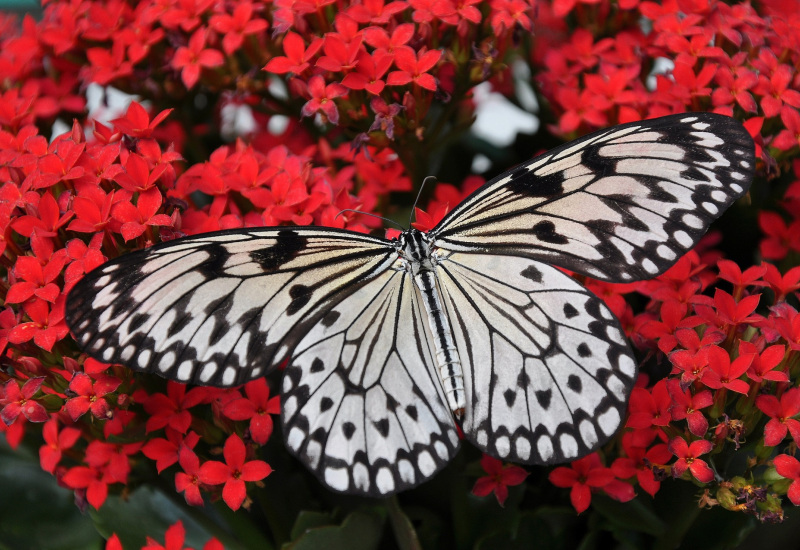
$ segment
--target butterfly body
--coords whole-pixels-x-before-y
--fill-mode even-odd
[[[714,219],[747,191],[755,168],[754,142],[734,119],[707,113],[686,113],[604,129],[558,147],[490,181],[456,206],[427,234],[410,228],[394,241],[333,228],[305,227],[244,228],[183,238],[111,260],[85,276],[68,295],[65,317],[80,346],[91,356],[178,381],[220,386],[240,385],[286,362],[282,381],[281,418],[286,447],[331,490],[382,497],[415,486],[432,477],[451,460],[461,446],[456,419],[466,441],[500,459],[530,464],[554,464],[584,456],[607,442],[623,423],[628,397],[638,375],[635,357],[617,320],[602,300],[554,265],[604,281],[629,282],[650,278],[665,271],[699,240]]]
[[[451,410],[458,419],[463,415],[465,403],[463,388],[463,376],[457,347],[454,342],[449,320],[442,304],[436,271],[439,260],[425,233],[412,228],[402,233],[397,245],[402,257],[405,270],[413,279],[425,308],[434,344],[435,355],[440,377]]]

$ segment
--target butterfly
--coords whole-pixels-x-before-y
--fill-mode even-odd
[[[116,258],[87,274],[68,295],[65,318],[79,345],[92,357],[181,382],[230,387],[262,376],[286,361],[282,382],[282,426],[287,449],[334,491],[383,497],[416,486],[432,477],[456,455],[462,437],[489,455],[508,461],[543,465],[570,461],[590,453],[608,441],[621,427],[638,366],[619,323],[603,301],[555,266],[604,281],[625,283],[655,277],[673,265],[707,230],[710,223],[748,190],[755,168],[754,141],[737,121],[717,114],[687,113],[611,127],[562,145],[491,180],[464,200],[427,233],[410,228],[393,240],[327,227],[274,227],[234,229],[173,240]]]

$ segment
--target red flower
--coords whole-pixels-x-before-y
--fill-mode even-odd
[[[753,313],[758,305],[761,295],[759,294],[745,297],[737,302],[730,294],[718,288],[716,288],[712,308],[710,304],[698,304],[695,309],[700,316],[707,324],[720,327],[727,326],[736,326],[750,323],[760,320],[759,316]]]
[[[159,438],[155,438],[148,441],[142,448],[142,453],[152,460],[156,461],[157,471],[160,473],[165,469],[179,461],[179,452],[184,448],[193,449],[199,440],[199,435],[194,432],[190,432],[184,436],[183,434],[167,426],[165,430],[168,439]]]
[[[640,387],[634,387],[630,399],[630,414],[626,426],[637,429],[645,429],[654,426],[660,427],[667,426],[671,420],[670,408],[672,403],[665,380],[659,380],[650,391]]]
[[[709,366],[703,370],[701,381],[710,388],[715,389],[725,388],[743,394],[747,394],[749,390],[749,385],[746,381],[738,379],[749,369],[755,355],[747,355],[739,356],[731,363],[729,352],[717,346],[710,346],[706,351]]]
[[[49,191],[42,196],[32,214],[25,215],[18,218],[12,223],[12,228],[18,233],[26,237],[30,238],[35,230],[40,237],[51,237],[56,235],[58,231],[74,214],[71,212],[67,212],[61,215],[59,205]]]
[[[697,480],[703,483],[710,483],[714,478],[714,472],[705,461],[697,458],[699,456],[708,453],[713,447],[712,443],[702,439],[694,441],[689,445],[682,437],[676,437],[669,442],[669,451],[679,459],[672,466],[673,477],[679,477],[688,469]]]
[[[661,321],[649,320],[643,323],[639,331],[645,338],[657,340],[659,350],[666,354],[670,352],[677,346],[677,339],[674,332],[679,328],[683,328],[690,324],[685,318],[688,311],[688,305],[683,303],[672,300],[668,300],[661,304],[660,313]]]
[[[64,320],[64,311],[65,295],[61,294],[51,309],[46,301],[38,299],[34,299],[23,304],[24,313],[32,320],[18,324],[8,332],[8,342],[15,344],[24,343],[32,339],[36,345],[49,352],[55,343],[65,337],[69,332]]]
[[[719,85],[712,94],[712,101],[715,106],[726,105],[736,102],[741,108],[748,112],[755,113],[757,110],[757,105],[750,91],[758,82],[758,78],[755,72],[745,69],[738,70],[735,75],[728,67],[721,67],[716,74],[716,80]]]
[[[115,204],[112,210],[112,215],[114,219],[121,223],[121,233],[125,241],[136,238],[143,234],[148,226],[172,226],[172,219],[167,214],[155,214],[160,208],[163,200],[161,192],[158,188],[153,187],[148,190],[139,194],[136,205],[126,201],[122,201]]]
[[[230,508],[235,511],[241,506],[247,496],[245,482],[259,481],[271,473],[271,468],[267,463],[259,460],[246,461],[247,450],[243,442],[236,434],[231,434],[225,442],[223,453],[226,462],[212,461],[205,462],[200,468],[199,475],[201,482],[211,485],[225,484],[222,492],[223,499]]]
[[[83,373],[76,373],[70,382],[68,391],[75,396],[67,400],[64,406],[64,410],[75,421],[90,410],[95,417],[101,419],[106,419],[112,414],[109,404],[105,398],[106,395],[116,390],[121,385],[121,380],[113,376],[107,375],[101,375],[93,382],[91,377]]]
[[[354,68],[359,61],[360,54],[365,52],[362,46],[362,38],[359,36],[353,40],[347,41],[340,33],[327,33],[323,40],[323,50],[325,54],[318,59],[315,66],[326,71],[335,72],[349,72]]]
[[[234,399],[226,404],[223,409],[223,414],[229,418],[237,421],[250,420],[250,433],[253,440],[262,445],[266,443],[272,433],[273,423],[271,415],[280,413],[280,396],[270,397],[270,392],[265,378],[261,377],[245,384],[244,388],[247,398]]]
[[[201,481],[200,478],[200,466],[198,457],[191,449],[185,446],[181,446],[178,455],[178,460],[184,472],[177,472],[175,476],[175,484],[177,492],[184,492],[186,502],[191,505],[196,506],[203,506],[203,499],[200,490]]]
[[[764,429],[764,445],[769,446],[778,445],[786,436],[788,431],[796,443],[800,442],[800,421],[792,418],[800,414],[800,388],[792,388],[782,394],[779,401],[775,395],[759,395],[756,399],[756,405],[762,412],[770,417]]]
[[[760,211],[758,219],[759,226],[767,237],[760,242],[760,251],[764,258],[770,260],[779,260],[784,258],[790,250],[800,250],[800,219],[788,224],[785,222],[782,216],[775,212],[765,211]]]
[[[707,390],[699,391],[693,395],[689,388],[682,390],[680,381],[673,379],[667,380],[667,387],[673,403],[670,407],[673,422],[686,419],[688,424],[689,430],[694,436],[703,437],[708,429],[708,421],[700,411],[701,409],[709,407],[713,404],[713,397],[711,392]]]
[[[785,478],[793,480],[789,487],[787,495],[794,505],[800,506],[800,462],[794,457],[786,454],[782,454],[775,457],[774,462],[777,473]]]
[[[340,84],[336,83],[325,85],[325,81],[322,76],[316,75],[309,80],[308,86],[308,90],[311,95],[311,99],[302,107],[302,117],[310,116],[318,111],[322,112],[332,124],[337,125],[339,118],[339,112],[333,99],[343,96],[347,94],[347,89]]]
[[[4,405],[0,412],[0,417],[6,425],[12,425],[21,413],[28,421],[35,422],[44,422],[48,420],[49,416],[43,405],[33,399],[33,397],[40,389],[45,379],[44,377],[30,378],[23,384],[21,388],[16,380],[8,380],[3,389],[3,394],[0,400],[0,405]]]
[[[787,295],[800,289],[800,266],[794,267],[788,270],[785,274],[781,274],[777,267],[772,264],[765,264],[766,268],[763,279],[775,293],[775,302],[779,302],[784,301]]]
[[[784,151],[800,146],[800,112],[795,108],[784,106],[781,110],[781,119],[786,128],[778,134],[772,143],[773,146]]]
[[[225,13],[212,16],[209,22],[209,27],[224,35],[222,42],[223,50],[230,56],[241,47],[245,36],[260,33],[268,28],[268,22],[263,19],[257,18],[253,18],[253,4],[248,1],[234,4],[233,14],[229,15]]]
[[[761,98],[761,106],[766,117],[775,117],[780,113],[784,102],[796,108],[800,108],[800,92],[791,88],[791,82],[793,75],[793,68],[785,64],[779,64],[771,70],[768,77],[766,72],[759,75],[759,82],[753,92],[764,97]],[[763,48],[759,51],[772,53],[769,49]]]
[[[473,494],[480,497],[484,497],[493,492],[494,492],[500,506],[503,506],[508,496],[508,487],[521,484],[529,474],[521,467],[509,464],[505,465],[498,459],[484,454],[480,462],[483,470],[489,475],[479,478],[476,482],[472,490]]]
[[[533,9],[532,4],[524,0],[494,0],[490,2],[491,10],[491,25],[494,32],[495,36],[501,36],[506,34],[517,26],[529,32],[532,32],[532,21],[530,15]]]
[[[181,70],[181,77],[187,89],[191,89],[198,81],[203,68],[211,68],[220,66],[225,63],[225,57],[216,49],[206,48],[207,30],[204,28],[199,28],[191,37],[187,47],[179,47],[175,53],[171,64],[174,69]]]
[[[95,509],[99,509],[106,500],[108,493],[108,484],[116,482],[105,467],[76,466],[71,468],[65,473],[61,479],[66,486],[72,489],[76,489],[85,490],[86,498]]]
[[[376,95],[380,94],[384,90],[385,83],[382,79],[385,74],[392,65],[393,57],[389,54],[379,50],[371,54],[361,51],[356,69],[356,71],[348,73],[341,82],[343,86],[353,90],[358,90],[365,89],[370,93]]]
[[[186,385],[170,381],[167,384],[167,394],[156,393],[146,398],[142,404],[150,416],[146,424],[146,431],[150,432],[168,426],[181,433],[186,433],[193,421],[188,409],[208,401],[213,389],[205,387],[195,387],[188,391]]]
[[[38,257],[26,256],[19,256],[14,266],[14,276],[22,280],[11,285],[6,296],[6,303],[19,303],[24,302],[33,296],[37,297],[53,304],[62,290],[54,281],[60,276],[61,272],[67,261],[66,252],[62,249],[55,253],[44,264]]]
[[[442,51],[436,50],[424,51],[416,52],[411,48],[407,46],[399,46],[394,53],[395,64],[400,70],[389,73],[387,80],[387,85],[399,86],[413,83],[431,91],[436,91],[437,85],[436,79],[428,73],[439,61],[442,55]]]
[[[556,487],[571,488],[570,497],[573,506],[579,514],[586,510],[591,502],[591,489],[603,488],[616,479],[611,469],[603,466],[600,460],[599,454],[595,452],[571,463],[569,467],[563,466],[556,468],[550,473],[548,478]]]
[[[114,177],[114,181],[127,190],[133,192],[141,192],[146,191],[154,187],[164,173],[169,168],[169,164],[160,164],[155,166],[151,172],[148,162],[144,157],[134,153],[130,153],[124,163],[124,171],[120,172]]]
[[[623,433],[622,444],[627,457],[617,458],[611,466],[612,471],[619,479],[628,479],[635,475],[640,486],[653,497],[660,490],[661,477],[656,475],[656,470],[663,472],[663,467],[673,458],[666,443],[659,443],[648,449],[644,446],[634,445],[633,433]]]
[[[111,120],[111,124],[121,132],[131,137],[148,139],[151,138],[154,130],[174,109],[167,109],[163,110],[151,120],[149,115],[145,109],[136,101],[132,101],[128,107],[124,116]]]
[[[753,354],[754,359],[747,373],[748,377],[755,382],[760,382],[766,380],[781,382],[788,382],[789,378],[787,372],[773,370],[782,363],[785,355],[785,347],[782,345],[774,345],[767,348],[759,354],[758,349],[753,343],[744,341],[739,341],[739,355]]]
[[[77,441],[81,434],[81,431],[75,428],[65,427],[60,431],[58,429],[58,422],[54,417],[45,423],[42,432],[44,443],[39,450],[40,463],[43,470],[53,474],[62,457],[62,451],[71,448]]]
[[[323,42],[321,38],[315,37],[306,49],[303,39],[297,34],[289,31],[285,36],[283,42],[283,49],[287,56],[277,56],[272,58],[264,68],[265,71],[277,74],[282,74],[291,73],[297,75],[302,74],[310,65],[310,60],[322,46]]]
[[[377,50],[383,50],[388,53],[393,53],[395,49],[408,43],[414,35],[415,29],[415,25],[408,23],[403,23],[394,28],[391,35],[383,28],[374,26],[364,29],[364,41]]]

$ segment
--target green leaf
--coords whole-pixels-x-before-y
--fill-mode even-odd
[[[12,451],[5,443],[4,439],[0,437],[0,542],[0,548],[50,550],[69,550],[79,548],[89,550],[103,548],[103,541],[88,518],[82,515],[75,505],[72,491],[59,487],[52,475],[42,470],[36,458],[30,453],[26,454],[22,451]]]
[[[291,538],[294,540],[300,537],[307,531],[315,528],[332,525],[334,522],[332,515],[327,513],[312,511],[301,511],[298,515],[291,532]]]
[[[496,532],[482,538],[475,546],[476,550],[489,550],[497,548],[502,548],[508,550],[527,550],[531,548],[555,548],[555,541],[548,523],[535,512],[525,512],[520,515],[515,529],[502,532]]]
[[[645,502],[644,498],[637,498],[625,503],[619,502],[603,495],[593,495],[592,507],[612,525],[618,528],[641,532],[657,537],[663,535],[667,527],[665,523]]]
[[[374,509],[353,512],[347,516],[340,526],[332,525],[315,527],[308,529],[298,538],[283,546],[283,550],[315,550],[319,549],[332,550],[369,550],[378,548],[384,528],[385,515]]]

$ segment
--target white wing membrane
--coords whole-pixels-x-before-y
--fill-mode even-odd
[[[607,441],[619,428],[636,375],[636,363],[616,319],[603,302],[571,278],[554,268],[526,258],[476,254],[453,253],[445,256],[439,265],[442,293],[447,306],[465,375],[464,382],[467,404],[461,426],[467,439],[485,452],[501,459],[524,463],[547,464],[567,461],[589,453]]]
[[[257,377],[287,358],[295,342],[318,315],[352,288],[386,270],[396,259],[396,253],[387,241],[350,232],[307,228],[271,228],[229,231],[172,241],[109,262],[87,275],[69,294],[66,311],[67,322],[78,335],[77,341],[92,356],[102,361],[120,363],[140,371],[151,371],[178,381],[230,387]]]
[[[452,414],[449,410],[431,356],[427,321],[417,293],[404,271],[388,271],[361,288],[337,305],[313,327],[297,347],[293,358],[284,375],[282,420],[288,448],[327,485],[338,491],[383,496],[414,486],[434,475],[456,454],[459,442]]]
[[[596,132],[546,153],[486,184],[449,213],[430,234],[439,246],[454,250],[518,254],[573,270],[605,281],[624,282],[651,278],[666,270],[707,231],[709,224],[749,188],[755,166],[752,138],[735,119],[710,113],[692,113],[627,124]]]

